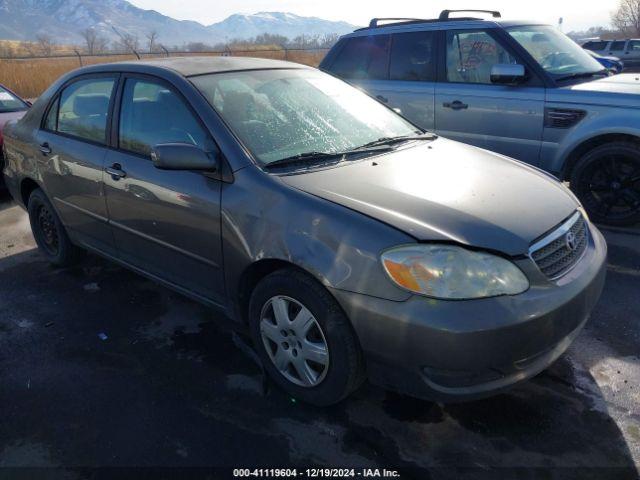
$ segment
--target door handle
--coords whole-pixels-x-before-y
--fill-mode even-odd
[[[122,178],[126,177],[126,172],[122,170],[122,168],[120,164],[116,163],[109,167],[105,168],[105,172],[111,176],[114,181],[117,181]]]
[[[388,99],[385,97],[381,95],[376,95],[376,99],[384,103],[388,103]]]
[[[457,100],[453,102],[444,102],[443,105],[444,108],[449,108],[455,110],[459,110],[466,109],[468,108],[468,104],[462,103],[461,101]]]
[[[52,151],[48,143],[46,142],[42,144],[41,144],[39,148],[42,154],[45,155],[49,155]]]

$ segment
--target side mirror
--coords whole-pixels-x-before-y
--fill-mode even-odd
[[[519,64],[499,64],[491,66],[490,79],[492,83],[506,85],[515,85],[524,82],[526,78],[524,66]]]
[[[152,149],[151,158],[156,168],[166,170],[194,170],[213,171],[218,170],[220,151],[216,148],[208,153],[196,146],[184,143],[166,143],[157,145]]]

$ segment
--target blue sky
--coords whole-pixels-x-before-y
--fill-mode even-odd
[[[222,1],[200,0],[129,0],[134,4],[142,8],[155,10],[175,18],[194,20],[207,24],[219,21],[234,13],[255,13],[261,11],[284,11],[306,16],[314,16],[335,20],[343,20],[359,25],[365,25],[371,17],[381,16],[401,17],[406,16],[423,18],[436,16],[439,11],[445,8],[479,8],[500,10],[506,18],[533,20],[556,24],[559,17],[564,17],[564,31],[583,29],[591,26],[608,25],[610,21],[610,13],[617,6],[618,0],[602,0],[595,2],[580,0],[489,0],[485,1],[471,0],[368,0],[364,1],[334,0],[230,0]]]

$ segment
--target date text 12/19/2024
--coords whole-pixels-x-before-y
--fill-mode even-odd
[[[288,468],[259,468],[255,469],[241,468],[237,468],[233,470],[233,476],[239,478],[244,477],[267,478],[297,478],[295,477],[307,478],[401,478],[398,471],[389,469],[369,468],[356,469],[350,468],[308,468],[304,469]]]

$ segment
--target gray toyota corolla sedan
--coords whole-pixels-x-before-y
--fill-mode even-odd
[[[554,178],[534,168],[493,153],[440,138],[423,131],[357,89],[315,69],[287,62],[242,58],[179,58],[92,66],[66,75],[49,88],[21,121],[6,128],[6,180],[11,193],[28,211],[35,238],[44,256],[57,266],[70,264],[82,248],[93,251],[224,312],[230,323],[250,333],[266,370],[279,385],[298,398],[320,406],[340,401],[368,378],[373,383],[424,398],[449,401],[482,397],[536,374],[552,363],[579,333],[600,294],[604,282],[606,244],[573,195]]]

